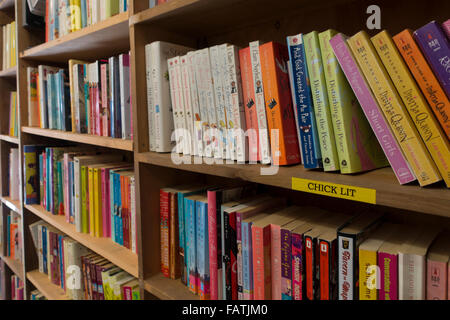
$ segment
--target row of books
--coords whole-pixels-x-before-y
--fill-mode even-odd
[[[62,37],[68,34],[97,23],[118,14],[128,10],[128,0],[46,0],[45,16],[46,32],[46,42]]]
[[[434,62],[440,60],[428,51],[426,39],[437,39],[441,53],[450,51],[449,41],[437,23],[432,22],[415,32],[414,37],[408,29],[393,38],[384,30],[370,40],[364,31],[348,39],[334,30],[297,35],[287,38],[288,46],[274,42],[264,43],[253,41],[245,50],[226,44],[195,51],[190,48],[162,42],[155,42],[146,46],[147,77],[150,151],[178,153],[268,164],[288,165],[302,162],[307,169],[323,168],[327,171],[350,173],[365,171],[391,164],[400,183],[404,184],[417,179],[422,187],[443,180],[450,186],[450,153],[448,117],[450,107],[443,68]],[[413,51],[414,60],[410,59],[408,51]],[[170,83],[163,77],[168,71]],[[426,87],[433,83],[431,94]]]
[[[13,137],[18,137],[19,128],[18,113],[19,113],[17,101],[17,92],[13,91],[11,93],[10,91],[10,96],[9,117],[9,130],[8,134]]]
[[[135,197],[135,178],[132,164],[123,161],[123,154],[102,154],[97,150],[87,151],[81,147],[56,147],[24,146],[24,174],[26,179],[25,192],[25,204],[40,204],[46,210],[55,215],[65,216],[67,223],[75,225],[77,232],[88,234],[94,237],[105,237],[137,253],[137,243]]]
[[[152,8],[156,6],[169,1],[170,0],[149,0],[149,8]]]
[[[10,213],[6,215],[6,232],[5,255],[10,258],[22,262],[23,257],[22,256],[22,241],[21,224],[20,217],[18,214],[11,211]],[[5,210],[3,213],[5,214]]]
[[[16,47],[16,25],[15,20],[9,24],[3,25],[2,28],[2,34],[3,38],[2,45],[2,71],[16,66],[17,62]]]
[[[48,275],[49,279],[52,283],[61,287],[65,292],[69,299],[78,300],[139,300],[139,285],[137,279],[114,265],[107,260],[94,253],[74,240],[55,229],[44,221],[39,221],[29,226],[39,260],[39,271]],[[75,271],[78,277],[73,275]]]
[[[20,201],[20,174],[19,161],[20,153],[18,148],[11,148],[9,155],[9,177],[8,181],[9,185],[9,197],[14,201]]]
[[[12,275],[10,280],[11,282],[11,300],[24,300],[24,284],[22,280],[16,275]]]
[[[420,299],[446,299],[447,295],[436,295],[436,286],[447,291],[448,261],[450,256],[449,235],[443,232],[437,240],[440,230],[432,227],[403,225],[386,222],[382,214],[369,212],[346,214],[330,212],[310,207],[286,206],[286,200],[262,194],[254,196],[250,186],[210,187],[196,185],[161,189],[160,196],[161,234],[161,271],[167,277],[174,279],[180,276],[191,292],[199,295],[201,299],[248,300],[278,299],[295,300],[309,299],[336,300],[371,299],[375,300]],[[436,272],[435,261],[442,261],[441,268]],[[442,276],[439,280],[432,276],[437,272]]]
[[[99,60],[93,63],[76,60],[69,60],[69,70],[41,65],[37,68],[30,67],[27,69],[28,75],[28,120],[29,126],[82,133],[126,139],[132,139],[132,120],[130,92],[130,54],[122,54],[115,57]]]
[[[34,290],[30,292],[30,299],[33,300],[47,300],[45,296],[38,290]]]

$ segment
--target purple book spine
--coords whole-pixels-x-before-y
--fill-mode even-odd
[[[292,277],[292,300],[302,300],[302,294],[303,290],[302,286],[303,282],[303,263],[302,265],[303,240],[302,235],[291,233],[291,259],[292,265],[291,269]]]
[[[352,54],[348,46],[345,38],[341,33],[329,40],[338,61],[362,108],[364,113],[382,148],[400,184],[405,184],[414,181],[416,179],[397,142],[386,122],[371,91]]]
[[[448,98],[450,99],[450,44],[448,39],[439,25],[434,20],[414,32],[414,36],[421,50],[445,91]]]
[[[281,229],[281,280],[282,300],[292,300],[292,271],[291,266],[292,262],[291,245],[291,232],[285,229]]]
[[[243,291],[243,270],[242,249],[242,233],[241,224],[242,218],[241,213],[237,212],[236,215],[236,225],[237,259],[237,280],[238,296],[238,300],[244,300]]]

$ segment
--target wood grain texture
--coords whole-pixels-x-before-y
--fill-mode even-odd
[[[27,279],[49,300],[69,300],[62,288],[54,284],[49,280],[47,275],[39,272],[39,270],[34,270],[27,273]]]
[[[185,285],[181,283],[179,279],[175,280],[169,279],[165,277],[160,273],[151,277],[144,279],[144,289],[154,295],[160,299],[167,300],[199,300],[199,296],[195,295],[189,291]]]
[[[12,271],[15,274],[23,281],[25,280],[24,277],[23,265],[20,261],[15,259],[10,259],[12,258],[2,255],[0,255],[0,257]]]

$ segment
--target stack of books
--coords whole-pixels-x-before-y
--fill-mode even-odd
[[[100,256],[94,253],[74,240],[66,236],[48,224],[42,221],[39,221],[29,226],[39,260],[39,271],[48,275],[49,279],[52,283],[61,287],[65,292],[69,299],[78,300],[140,300],[139,285],[138,280],[132,276]],[[73,273],[78,269],[79,278],[73,276]]]
[[[282,165],[303,164],[306,169],[322,169],[326,171],[339,171],[344,174],[357,173],[391,165],[399,183],[404,184],[417,180],[423,187],[443,180],[450,187],[450,130],[448,117],[450,113],[449,92],[445,60],[450,54],[449,40],[439,24],[432,22],[413,32],[406,30],[392,38],[386,30],[371,38],[363,31],[349,38],[333,30],[287,36],[287,46],[281,43],[252,41],[246,49],[224,44],[198,50],[163,42],[155,42],[146,46],[147,79],[150,151],[168,152],[242,162]]]
[[[22,280],[16,275],[12,275],[10,280],[11,282],[11,300],[25,300],[24,293],[24,284]]]
[[[87,151],[81,147],[60,147],[24,146],[24,176],[26,177],[25,204],[39,204],[46,210],[55,215],[65,216],[67,223],[74,224],[78,232],[89,234],[94,237],[105,237],[137,253],[137,243],[135,197],[135,179],[133,165],[123,161],[122,154],[103,154],[97,150]]]
[[[448,234],[435,227],[401,225],[387,222],[382,214],[369,212],[354,214],[343,214],[310,207],[287,206],[285,200],[263,194],[253,195],[249,186],[215,187],[194,185],[160,189],[161,242],[161,271],[165,277],[175,279],[179,277],[189,290],[204,300],[305,300],[358,300],[389,300],[430,299],[437,296],[441,299],[448,297],[445,289],[450,255]]]
[[[37,68],[28,67],[28,96],[29,126],[67,131],[124,139],[132,139],[132,109],[130,95],[130,54],[122,54],[115,57],[99,60],[93,63],[76,60],[69,60],[69,70],[61,69],[42,65]]]
[[[60,38],[70,33],[92,25],[128,10],[128,0],[70,0],[47,0],[45,10],[46,38],[46,42]]]
[[[22,256],[22,237],[20,216],[14,212],[10,212],[10,213],[6,215],[6,240],[5,255],[15,260],[22,262],[23,257]]]
[[[47,300],[45,296],[38,290],[34,290],[30,292],[30,296],[31,300]]]
[[[2,55],[3,59],[2,64],[2,70],[6,70],[10,68],[15,67],[17,63],[16,48],[16,24],[14,20],[12,23],[8,24],[2,26],[3,37],[2,50]]]

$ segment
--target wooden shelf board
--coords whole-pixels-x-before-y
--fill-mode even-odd
[[[48,137],[51,138],[69,141],[87,144],[116,149],[128,151],[133,151],[133,141],[93,135],[68,132],[58,130],[44,129],[39,128],[35,127],[22,127],[22,132],[35,135]]]
[[[198,158],[191,157],[191,164],[176,165],[171,159],[171,154],[163,154],[152,152],[145,152],[136,155],[139,162],[160,166],[223,177],[244,180],[288,189],[292,189],[292,177],[308,179],[366,188],[375,189],[376,193],[377,204],[391,207],[441,216],[450,217],[450,191],[441,184],[424,188],[419,187],[416,183],[401,186],[398,182],[390,167],[354,175],[345,175],[337,173],[327,173],[316,170],[307,170],[301,165],[281,167],[276,175],[261,175],[260,170],[263,165],[255,164],[216,164],[212,165],[204,164],[193,164]]]
[[[12,271],[15,274],[22,280],[24,280],[23,271],[23,264],[19,260],[13,259],[9,257],[2,255],[0,255],[0,257]]]
[[[90,236],[91,235],[77,232],[74,225],[67,223],[64,216],[59,216],[53,215],[45,210],[39,205],[26,205],[24,207],[39,217],[59,230],[93,251],[107,259],[111,262],[137,278],[138,278],[138,256],[130,250],[122,246],[115,243],[110,238],[98,238]]]
[[[3,70],[0,71],[0,78],[15,78],[17,75],[17,67],[13,67]]]
[[[5,142],[13,143],[18,145],[19,143],[19,138],[17,137],[15,137],[7,135],[0,134],[0,140],[7,141]]]
[[[3,196],[5,197],[1,197],[1,201],[9,208],[17,213],[21,215],[22,212],[21,209],[20,201],[13,200],[9,197],[7,196]]]
[[[69,300],[62,288],[52,283],[46,274],[40,273],[39,270],[33,270],[35,271],[28,272],[27,275],[28,280],[49,300]]]
[[[0,10],[8,9],[14,7],[15,3],[15,0],[1,0],[0,3]]]
[[[32,60],[54,62],[52,63],[62,62],[66,63],[69,58],[90,60],[102,57],[106,57],[125,52],[129,50],[129,12],[124,12],[91,26],[82,29],[57,39],[33,47],[21,52],[20,57]]]
[[[181,279],[174,280],[164,277],[162,273],[160,273],[144,280],[144,286],[145,290],[157,297],[163,300],[199,300],[199,296],[193,294],[189,290],[180,280]]]

